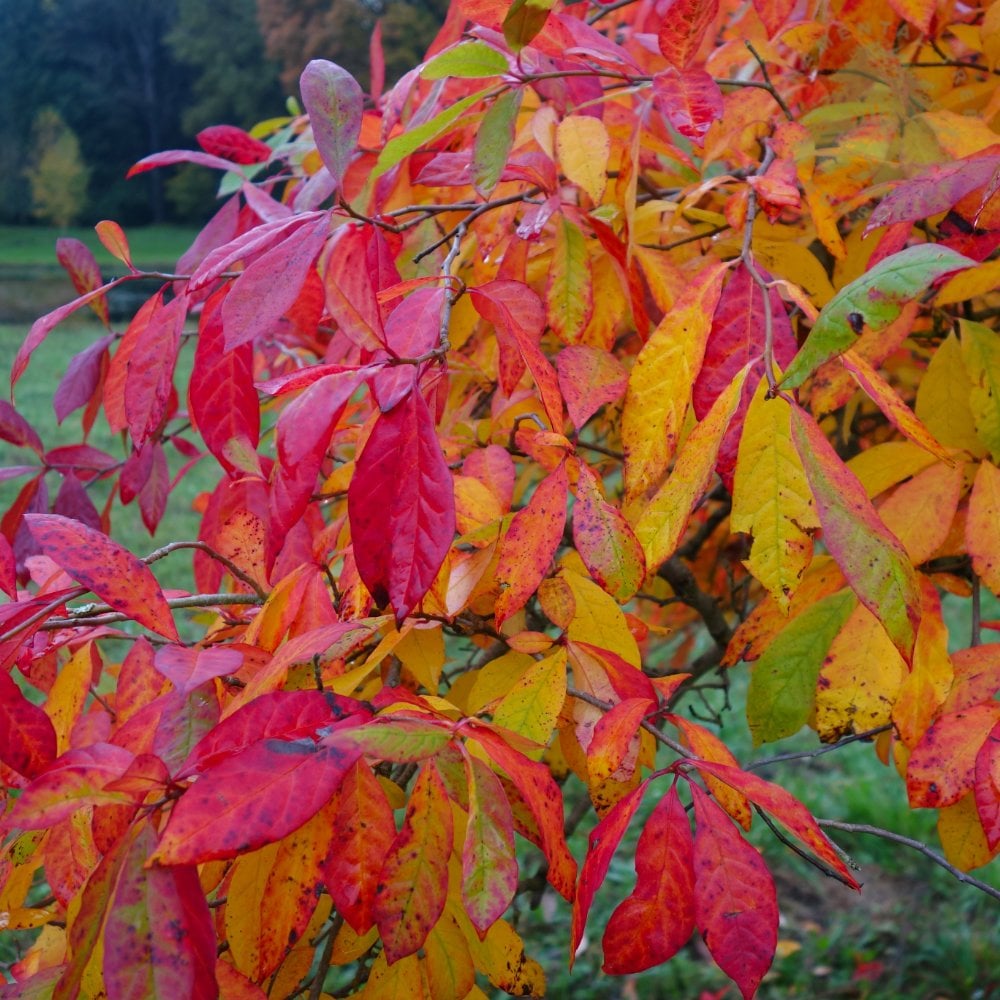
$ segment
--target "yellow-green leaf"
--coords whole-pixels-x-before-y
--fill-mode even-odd
[[[559,647],[556,652],[532,665],[502,699],[493,711],[493,720],[495,724],[514,731],[543,746],[548,743],[566,696],[567,680],[567,654],[564,647]]]
[[[915,407],[916,415],[943,445],[965,451],[974,457],[981,457],[986,451],[976,432],[976,424],[970,404],[972,384],[963,362],[961,345],[953,334],[949,334],[934,353],[918,389]]]
[[[591,267],[585,239],[580,229],[560,213],[554,220],[555,235],[546,291],[547,323],[564,344],[578,344],[593,312],[593,295]]]
[[[607,177],[606,172],[610,149],[610,138],[602,120],[588,115],[570,115],[559,122],[556,132],[556,150],[560,167],[568,180],[585,191],[595,204],[600,202],[606,186]]]

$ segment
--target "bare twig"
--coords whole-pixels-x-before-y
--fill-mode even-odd
[[[262,601],[266,599],[268,595],[253,578],[248,575],[231,560],[201,541],[180,541],[169,543],[158,549],[143,559],[145,563],[150,564],[164,557],[174,551],[185,549],[194,549],[202,551],[226,567],[233,576],[251,588]]]
[[[651,734],[659,742],[673,750],[682,757],[686,759],[697,759],[697,755],[693,754],[691,750],[664,734],[654,725],[647,721],[643,721],[640,726]],[[615,705],[588,693],[570,686],[566,688],[568,696],[584,702],[600,709],[606,712],[611,710]]]
[[[764,768],[777,763],[818,757],[837,750],[845,746],[855,742],[870,740],[882,733],[892,730],[892,724],[888,723],[875,728],[846,736],[834,743],[803,751],[794,751],[770,756],[744,765],[744,770],[750,771]]]
[[[53,618],[41,626],[41,631],[52,631],[64,628],[89,627],[123,621],[133,620],[128,614],[115,611],[106,604],[88,606],[84,613],[65,618]],[[166,603],[171,610],[222,605],[260,605],[266,599],[257,595],[245,594],[218,593],[191,595],[187,597],[167,599]]]
[[[850,887],[855,887],[842,875],[819,858],[802,848],[786,835],[768,815],[765,811],[755,805],[754,809],[778,840],[806,862],[817,869],[824,875]]]
[[[757,62],[764,80],[764,87],[771,95],[789,121],[793,121],[794,117],[788,106],[773,85],[766,67],[766,63],[750,41],[748,40],[744,43]]]
[[[910,848],[917,851],[947,871],[960,882],[971,886],[1000,901],[1000,890],[962,871],[948,862],[944,857],[922,842],[884,829],[865,824],[856,824],[827,819],[818,819],[817,821],[821,827],[852,833],[860,833],[878,837]]]

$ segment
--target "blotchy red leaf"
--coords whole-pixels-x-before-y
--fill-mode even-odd
[[[123,859],[104,929],[103,973],[109,996],[121,1000],[171,1000],[182,997],[198,1000],[213,1000],[219,995],[215,977],[216,942],[211,916],[194,866],[160,867],[145,868],[145,863],[155,845],[156,837],[150,825],[143,824],[132,839]]]
[[[393,810],[380,783],[366,762],[359,760],[349,769],[338,794],[338,807],[329,854],[324,864],[325,880],[336,907],[357,934],[364,934],[373,926],[375,896],[381,870],[396,834]]]
[[[238,127],[229,125],[215,125],[201,130],[195,137],[201,147],[208,153],[242,165],[265,162],[270,158],[271,150],[267,144],[253,137]]]
[[[443,287],[417,289],[397,306],[387,318],[384,334],[388,351],[376,353],[375,360],[392,358],[415,359],[440,346],[442,311],[447,293]],[[380,409],[386,413],[420,382],[422,374],[428,369],[429,361],[418,364],[387,365],[377,372],[372,380],[373,388]]]
[[[631,768],[634,772],[634,762],[638,747],[639,730],[644,717],[650,710],[650,704],[645,698],[628,698],[614,706],[611,710],[603,714],[595,726],[592,739],[586,750],[588,770],[593,781],[601,781],[611,777],[628,758],[632,760]]]
[[[671,0],[657,11],[661,20],[658,36],[658,45],[663,56],[679,70],[685,70],[693,63],[709,29],[717,16],[719,8],[718,0]]]
[[[556,360],[559,386],[571,420],[577,429],[581,429],[600,406],[619,400],[627,387],[628,373],[611,352],[584,345],[571,345],[561,350]]]
[[[555,782],[547,765],[531,760],[509,745],[500,734],[482,724],[473,724],[468,730],[475,740],[480,743],[494,762],[509,776],[534,818],[538,828],[543,851],[549,863],[547,877],[550,884],[567,900],[572,900],[574,896],[577,866],[566,844],[563,826],[563,802],[560,788]]]
[[[990,851],[994,851],[1000,843],[1000,722],[991,731],[977,754],[974,777],[974,800]]]
[[[186,694],[210,679],[237,672],[243,661],[243,655],[240,651],[221,645],[201,649],[176,645],[165,645],[156,652],[154,663],[157,670],[171,681],[179,693]]]
[[[27,699],[7,671],[0,671],[0,761],[27,778],[34,778],[55,759],[57,748],[55,731],[47,714]],[[0,535],[0,548],[7,541]]]
[[[279,840],[306,822],[328,801],[359,754],[346,732],[333,734],[319,746],[309,737],[293,741],[265,739],[207,769],[175,804],[153,860],[165,865],[184,864],[231,857]]]
[[[673,785],[648,817],[638,841],[635,858],[636,889],[613,913],[603,936],[604,971],[614,975],[639,972],[667,961],[687,942],[695,928],[693,842],[689,819]]]
[[[393,842],[379,876],[374,905],[374,917],[384,944],[387,961],[391,963],[412,954],[422,947],[428,934],[443,912],[448,893],[448,861],[453,847],[453,823],[450,803],[442,780],[433,762],[427,762],[422,768],[411,793],[402,827]]]
[[[536,487],[527,505],[515,515],[503,540],[496,576],[502,590],[496,604],[496,619],[498,625],[521,608],[535,591],[548,570],[562,536],[565,524],[568,477],[564,461]]]
[[[398,405],[378,418],[362,453],[348,491],[348,507],[354,555],[362,579],[379,604],[391,602],[398,622],[407,616],[429,589],[451,546],[455,531],[455,509],[452,477],[437,438],[434,421],[420,391],[412,391]]]
[[[682,135],[697,141],[701,140],[713,122],[721,118],[723,111],[722,92],[711,76],[701,69],[686,69],[681,71],[669,70],[655,75],[653,79],[653,93],[658,106],[673,128]]]
[[[56,255],[59,262],[67,272],[78,294],[83,295],[92,291],[102,285],[102,278],[100,268],[91,250],[84,243],[74,238],[64,237],[56,240]],[[101,296],[91,300],[89,304],[102,322],[108,323],[108,309],[106,297]]]
[[[571,960],[576,954],[582,939],[588,914],[597,890],[603,882],[614,854],[641,801],[650,780],[646,779],[637,787],[618,800],[589,834],[587,855],[581,870],[579,883],[573,901]]]
[[[147,628],[177,642],[181,642],[170,610],[159,584],[146,564],[103,534],[78,522],[58,515],[28,514],[25,519],[34,538],[45,554],[70,575],[92,591],[110,606]]]
[[[744,1000],[750,1000],[772,962],[777,944],[778,910],[773,880],[760,854],[737,831],[728,815],[696,786],[692,784],[696,823],[694,846],[695,892],[695,921],[715,962],[738,985]]]

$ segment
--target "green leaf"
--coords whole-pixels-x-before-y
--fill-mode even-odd
[[[427,142],[437,137],[450,128],[467,109],[482,99],[491,90],[487,88],[466,97],[451,105],[429,120],[390,139],[381,152],[369,179],[369,184],[377,179]]]
[[[501,75],[509,70],[507,57],[481,40],[471,40],[453,47],[441,53],[424,66],[420,74],[422,78],[432,80],[447,78],[486,78]]]
[[[554,4],[554,0],[514,0],[502,24],[504,36],[512,51],[516,54],[524,47],[541,31]]]
[[[775,638],[753,668],[747,698],[747,718],[755,746],[794,734],[808,721],[814,705],[817,680],[827,652],[833,640],[849,617],[856,603],[854,593],[845,589],[820,600],[793,619]]]
[[[897,318],[904,303],[916,297],[934,281],[947,274],[973,266],[975,262],[949,248],[929,243],[905,249],[879,262],[868,272],[846,286],[823,308],[806,341],[781,380],[782,388],[799,387],[821,364],[851,347],[856,339],[855,328],[860,329],[862,323],[875,331],[884,328]]]
[[[499,181],[513,144],[516,120],[521,104],[522,93],[520,89],[504,92],[488,109],[476,134],[472,160],[473,184],[484,197],[488,197]]]

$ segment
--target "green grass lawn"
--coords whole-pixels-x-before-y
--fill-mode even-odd
[[[59,267],[55,257],[55,241],[61,237],[72,237],[80,240],[92,250],[102,267],[120,266],[115,258],[104,248],[92,227],[76,227],[61,229],[39,226],[0,226],[0,266],[27,266],[50,265]],[[126,231],[135,264],[139,267],[153,267],[173,263],[188,247],[196,234],[196,229],[182,226],[155,225],[131,228]]]

